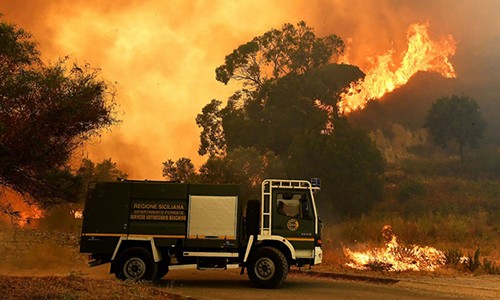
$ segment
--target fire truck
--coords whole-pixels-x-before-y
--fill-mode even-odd
[[[321,237],[321,226],[315,201],[315,194],[320,188],[320,179],[301,180],[267,179],[261,183],[261,199],[244,201],[241,196],[241,186],[232,184],[196,184],[155,181],[137,181],[99,182],[90,184],[84,209],[80,248],[80,253],[88,253],[90,267],[110,262],[110,270],[118,279],[145,280],[159,280],[171,270],[189,267],[200,269],[226,269],[234,267],[241,268],[241,275],[246,271],[251,282],[258,288],[277,288],[284,282],[291,266],[317,265],[322,262]]]

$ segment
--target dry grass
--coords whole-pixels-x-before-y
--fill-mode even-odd
[[[377,203],[369,213],[360,217],[326,222],[323,237],[326,265],[342,269],[345,262],[343,251],[344,246],[356,251],[364,251],[385,245],[380,231],[384,225],[391,225],[400,242],[407,245],[431,246],[443,251],[456,250],[464,254],[473,253],[479,248],[481,252],[481,264],[486,265],[490,263],[500,266],[500,181],[496,175],[492,176],[489,171],[476,165],[470,166],[453,162],[428,161],[414,160],[402,166],[397,166],[387,171],[384,201]]]
[[[150,283],[132,282],[122,282],[115,280],[107,280],[91,279],[76,275],[71,275],[64,277],[49,276],[43,277],[29,277],[7,276],[0,276],[0,294],[2,299],[10,300],[39,299],[62,299],[66,300],[81,299],[94,299],[96,300],[107,299],[183,299],[184,298],[160,289]]]

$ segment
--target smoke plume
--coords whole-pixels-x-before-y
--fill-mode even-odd
[[[370,58],[383,54],[392,49],[397,64],[406,47],[406,30],[411,23],[429,22],[430,34],[437,38],[450,34],[458,41],[457,52],[452,61],[458,75],[450,89],[453,93],[466,93],[477,99],[483,107],[497,107],[500,60],[500,22],[497,16],[498,2],[494,0],[474,1],[454,1],[450,0],[426,1],[395,0],[367,1],[318,0],[314,1],[164,1],[149,2],[124,0],[104,1],[76,1],[8,0],[0,2],[0,10],[4,15],[4,19],[32,32],[46,61],[53,61],[67,55],[78,62],[101,68],[103,77],[111,82],[116,82],[120,115],[123,122],[88,145],[83,154],[96,161],[111,157],[132,178],[161,179],[161,162],[168,158],[191,157],[197,165],[205,160],[198,156],[199,132],[194,120],[204,105],[214,98],[225,100],[237,87],[223,85],[215,80],[214,70],[234,48],[271,28],[278,28],[284,23],[296,23],[303,19],[321,36],[333,33],[348,41],[350,62],[364,69],[370,67]],[[425,94],[422,98],[438,96]],[[409,101],[410,95],[402,95]]]

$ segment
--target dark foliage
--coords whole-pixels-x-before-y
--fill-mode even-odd
[[[431,136],[435,144],[444,148],[451,142],[456,142],[459,146],[461,161],[463,161],[463,147],[467,145],[473,147],[477,147],[480,139],[482,139],[486,124],[480,112],[478,103],[470,97],[453,95],[453,96],[439,99],[433,104],[426,117],[424,127],[428,129]]]
[[[67,67],[67,60],[61,60],[52,65],[47,65],[41,62],[35,43],[31,39],[29,34],[13,25],[1,22],[0,29],[0,184],[32,198],[41,205],[61,201],[76,201],[75,178],[71,173],[67,165],[72,152],[85,141],[117,121],[113,115],[114,103],[114,96],[105,82],[99,79],[99,71],[88,66],[77,66]]]

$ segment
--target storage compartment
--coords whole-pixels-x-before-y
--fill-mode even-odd
[[[188,238],[193,239],[201,238],[206,239],[226,239],[231,240],[236,239],[237,231],[237,212],[238,196],[215,196],[191,195],[189,202],[188,234]]]

